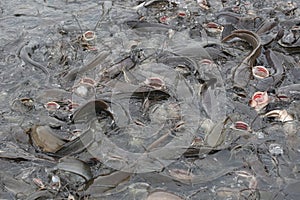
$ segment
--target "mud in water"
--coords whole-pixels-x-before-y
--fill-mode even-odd
[[[300,128],[299,124],[300,110],[300,1],[259,1],[181,0],[177,1],[161,0],[137,1],[57,1],[12,1],[2,0],[0,4],[0,88],[1,115],[0,122],[0,199],[207,199],[299,199]]]

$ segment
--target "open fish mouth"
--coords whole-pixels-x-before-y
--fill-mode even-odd
[[[265,67],[261,66],[254,66],[252,69],[252,73],[254,77],[259,79],[263,79],[269,76],[269,72]]]

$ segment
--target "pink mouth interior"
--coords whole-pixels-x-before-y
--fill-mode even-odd
[[[238,129],[244,130],[248,130],[248,125],[244,123],[240,122],[236,122],[235,124],[235,128]]]

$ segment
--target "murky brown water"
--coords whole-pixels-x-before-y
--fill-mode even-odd
[[[224,1],[210,0],[170,1],[164,0],[134,1],[0,1],[0,57],[1,75],[0,168],[0,199],[150,199],[265,199],[299,199],[300,135],[299,129],[300,106],[300,38],[299,1]]]

